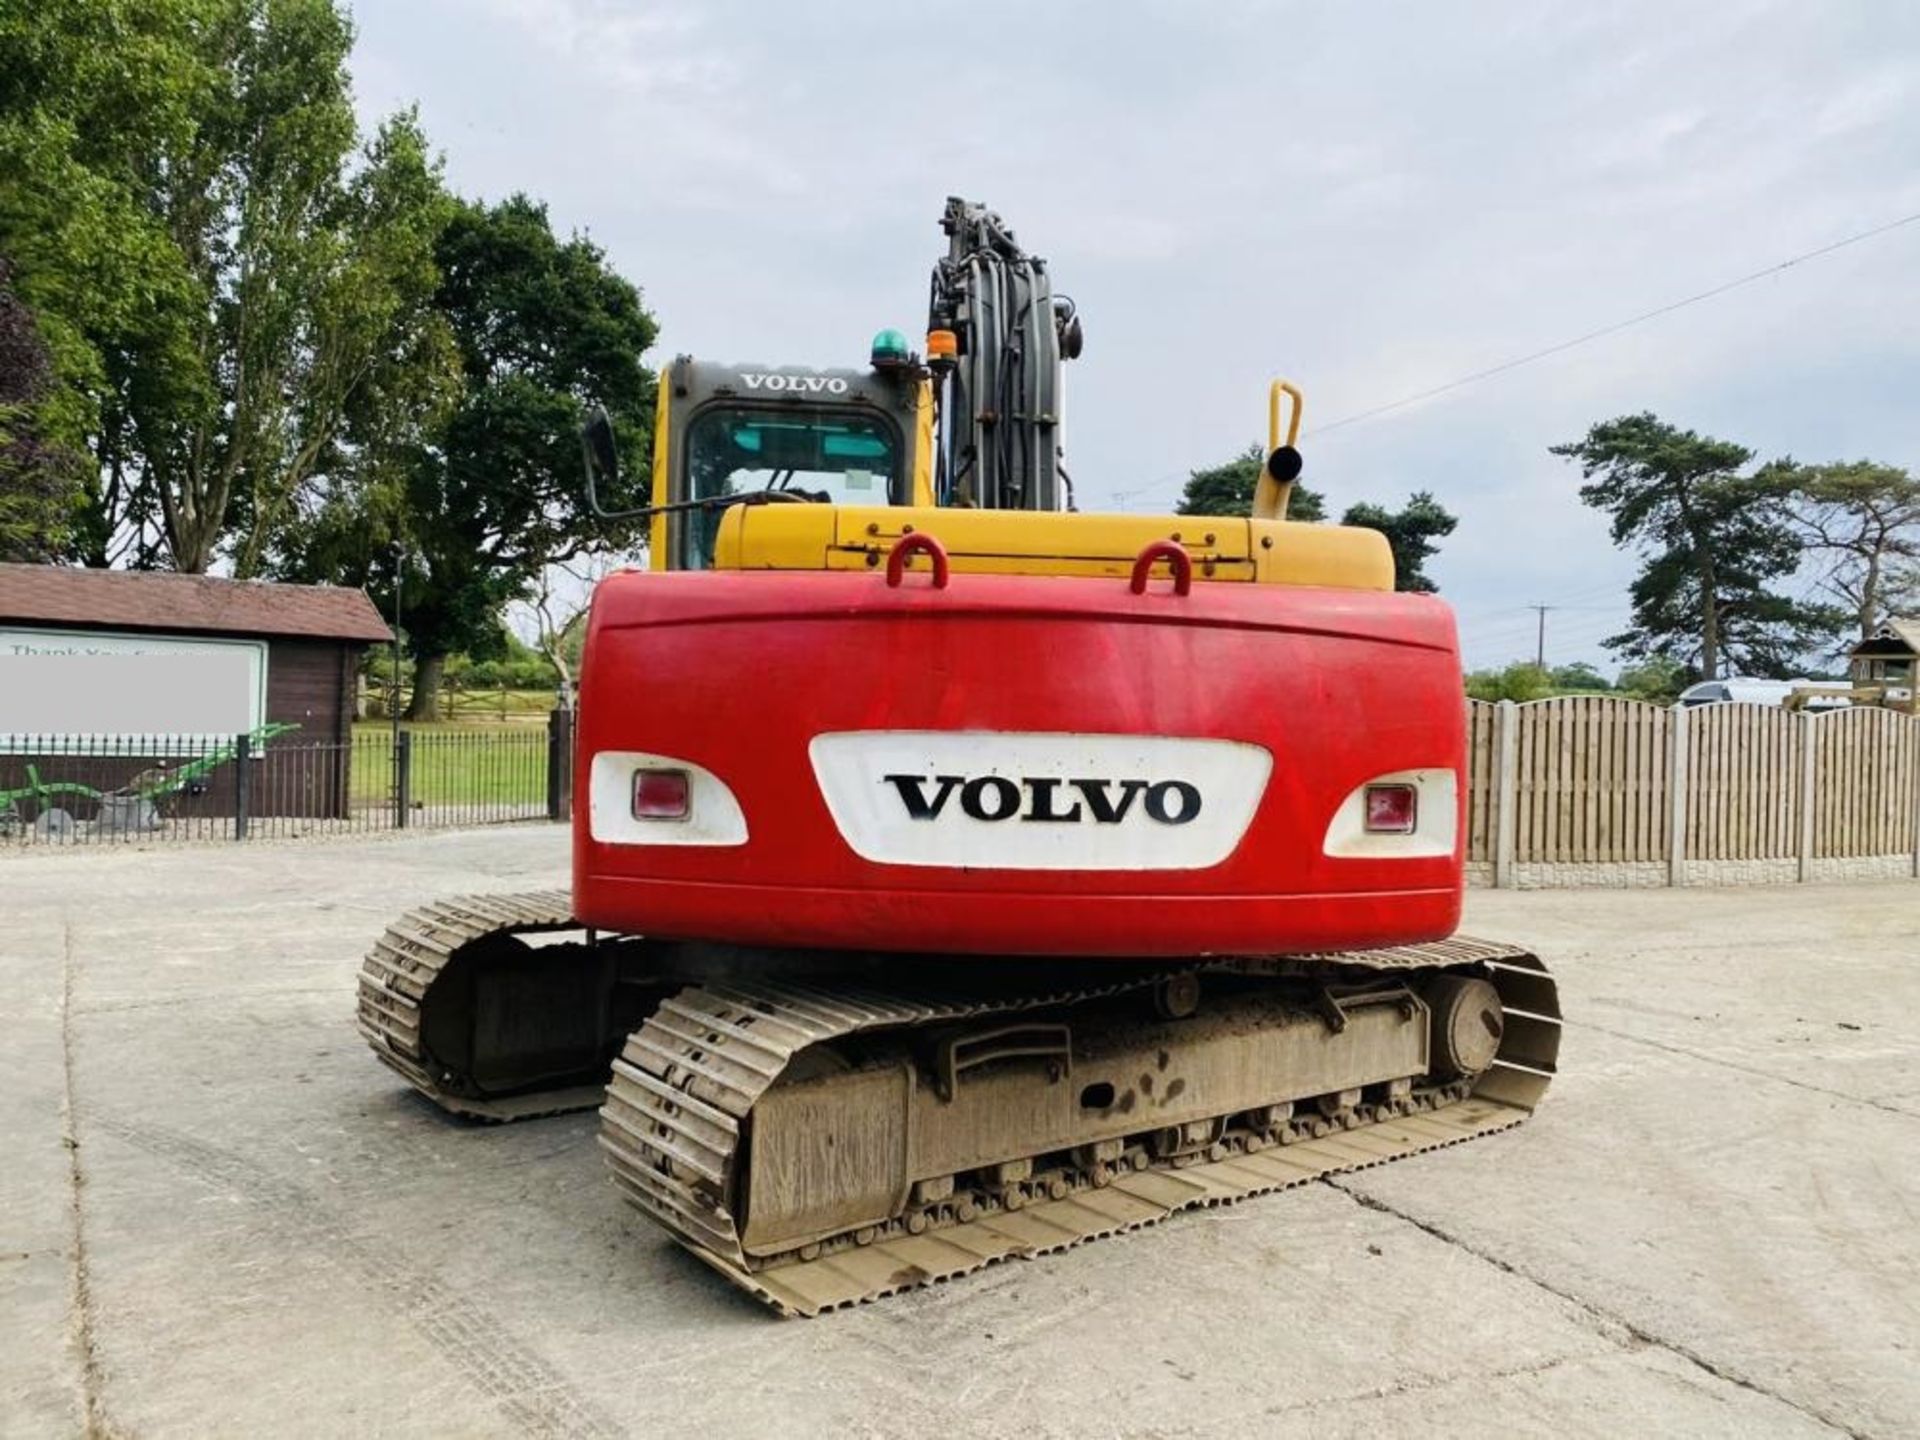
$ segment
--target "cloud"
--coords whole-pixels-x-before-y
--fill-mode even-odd
[[[999,208],[1082,307],[1089,349],[1067,374],[1069,461],[1085,505],[1173,497],[1168,479],[1231,454],[1262,432],[1267,378],[1285,372],[1308,389],[1310,424],[1373,407],[1712,286],[1920,207],[1920,41],[1920,7],[1837,9],[1763,0],[1701,8],[1660,4],[1371,11],[1248,3],[1029,6],[982,0],[960,12],[855,5],[649,4],[626,0],[414,0],[362,9],[356,69],[369,115],[416,98],[459,186],[490,195],[521,188],[548,199],[559,223],[589,228],[661,315],[664,351],[844,364],[880,325],[917,326],[945,195],[963,192]],[[1573,351],[1309,442],[1309,472],[1343,500],[1433,489],[1462,519],[1435,569],[1463,610],[1516,614],[1632,575],[1548,447],[1615,413],[1647,409],[1773,453],[1920,462],[1919,225]],[[1607,620],[1566,616],[1566,635],[1594,659]]]
[[[484,0],[482,8],[507,22],[533,43],[561,56],[570,67],[618,87],[628,98],[692,100],[722,96],[740,81],[740,71],[725,52],[708,41],[701,12],[694,7],[650,5],[638,7],[609,0]]]

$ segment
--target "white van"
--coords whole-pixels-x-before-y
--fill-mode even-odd
[[[1812,698],[1804,708],[1811,710],[1843,707],[1851,703],[1845,697],[1850,687],[1848,682],[1829,682],[1800,679],[1781,680],[1739,677],[1698,682],[1682,691],[1676,702],[1677,706],[1688,707],[1719,703],[1748,703],[1764,705],[1783,705],[1796,689],[1836,691],[1832,699]]]

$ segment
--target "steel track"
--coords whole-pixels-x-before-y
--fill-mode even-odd
[[[451,1074],[435,1062],[422,1043],[422,1012],[429,990],[459,949],[493,936],[547,933],[580,928],[571,916],[571,895],[564,889],[512,894],[456,897],[407,912],[386,930],[364,959],[358,981],[357,1025],[378,1058],[434,1103],[451,1112],[484,1120],[506,1121],[591,1108],[602,1102],[602,1086],[580,1086],[507,1097],[482,1096],[463,1076]]]
[[[959,997],[775,984],[695,986],[669,1001],[631,1037],[615,1065],[602,1115],[601,1142],[625,1197],[735,1284],[787,1315],[808,1316],[965,1274],[1007,1258],[1040,1255],[1156,1222],[1188,1208],[1216,1205],[1443,1147],[1512,1127],[1525,1119],[1550,1083],[1560,1035],[1555,986],[1538,959],[1513,947],[1459,937],[1428,946],[1291,958],[1295,962],[1400,972],[1473,966],[1496,984],[1508,1017],[1497,1059],[1474,1083],[1429,1089],[1417,1114],[1381,1116],[1354,1128],[1270,1146],[1257,1135],[1229,1139],[1200,1162],[1154,1161],[1144,1170],[1070,1179],[1067,1192],[1013,1208],[984,1193],[773,1257],[750,1256],[742,1247],[730,1205],[751,1108],[802,1050],[869,1031],[967,1021],[1074,1003],[1153,984],[1152,976],[1102,988],[983,1003]]]
[[[1275,1145],[1255,1136],[1228,1137],[1217,1157],[1152,1162],[1145,1170],[1069,1177],[1066,1195],[1037,1195],[1018,1209],[981,1193],[781,1255],[754,1258],[743,1251],[729,1206],[742,1137],[753,1105],[808,1047],[874,1031],[989,1018],[1147,989],[1178,966],[1086,988],[1045,990],[999,999],[890,988],[769,982],[699,985],[668,999],[627,1040],[608,1084],[503,1096],[480,1095],[467,1077],[444,1071],[421,1044],[422,1008],[435,981],[460,949],[490,937],[576,930],[566,890],[457,898],[413,910],[391,925],[363,962],[358,989],[358,1026],[378,1057],[424,1096],[453,1113],[497,1122],[601,1106],[601,1141],[622,1194],[704,1261],[782,1314],[808,1316],[968,1273],[1008,1258],[1041,1255],[1160,1221],[1183,1210],[1226,1203],[1451,1145],[1518,1125],[1550,1084],[1560,1038],[1556,985],[1539,960],[1516,947],[1461,937],[1426,945],[1209,964],[1201,969],[1290,973],[1318,970],[1401,972],[1472,968],[1494,980],[1507,1015],[1498,1056],[1464,1096],[1461,1086],[1433,1088],[1416,1098],[1420,1109],[1324,1134],[1284,1131]]]

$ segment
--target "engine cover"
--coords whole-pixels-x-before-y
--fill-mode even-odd
[[[956,574],[943,586],[911,571],[896,585],[872,573],[702,572],[617,574],[596,593],[583,663],[576,751],[574,897],[579,921],[605,930],[753,945],[920,952],[1156,957],[1357,948],[1434,940],[1452,933],[1460,908],[1465,713],[1452,614],[1431,596],[1244,583],[1197,583],[1182,595],[1161,581],[1136,594],[1124,578]],[[1413,827],[1374,833],[1368,785],[1413,788]],[[635,802],[640,773],[653,773],[645,806]],[[662,811],[658,795],[684,797],[682,811]]]

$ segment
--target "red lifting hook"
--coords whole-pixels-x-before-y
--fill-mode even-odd
[[[931,557],[934,589],[944,589],[949,585],[950,565],[947,553],[937,539],[927,532],[911,532],[902,535],[891,548],[887,562],[886,581],[889,586],[896,588],[902,584],[908,559],[916,551],[925,552]]]
[[[1178,542],[1168,539],[1159,539],[1151,542],[1140,551],[1133,565],[1129,587],[1134,594],[1145,594],[1151,568],[1157,560],[1166,559],[1171,565],[1175,596],[1186,596],[1191,592],[1193,577],[1193,564],[1189,552]]]

